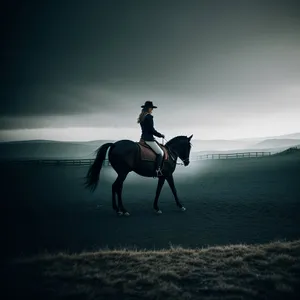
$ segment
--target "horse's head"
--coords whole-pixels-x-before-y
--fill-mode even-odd
[[[178,136],[174,138],[165,144],[183,161],[184,165],[184,166],[188,166],[190,162],[189,158],[191,149],[191,144],[190,142],[193,136],[193,133],[190,137],[184,136]]]

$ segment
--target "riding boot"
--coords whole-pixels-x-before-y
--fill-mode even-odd
[[[163,175],[162,172],[161,168],[163,160],[163,156],[161,154],[157,154],[156,161],[156,172],[157,176],[161,176]]]

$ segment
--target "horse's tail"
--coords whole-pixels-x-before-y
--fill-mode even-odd
[[[85,187],[90,189],[93,193],[94,192],[97,186],[99,179],[100,172],[104,161],[105,159],[106,153],[109,147],[110,147],[114,144],[112,143],[108,143],[104,144],[95,151],[96,153],[96,157],[93,163],[89,168],[89,169],[85,178],[86,179],[85,183]]]

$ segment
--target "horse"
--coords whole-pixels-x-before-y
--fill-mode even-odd
[[[114,143],[105,143],[95,151],[96,157],[89,169],[85,177],[85,188],[89,189],[94,192],[98,184],[101,169],[108,150],[108,160],[110,164],[117,173],[117,177],[112,186],[112,209],[120,216],[124,215],[128,216],[130,215],[123,205],[122,194],[123,184],[128,174],[132,171],[141,176],[146,177],[156,177],[155,166],[156,153],[141,139],[140,142],[124,139],[119,140]],[[163,185],[167,181],[173,194],[177,206],[184,212],[186,209],[179,200],[174,182],[173,173],[176,168],[178,157],[182,162],[185,167],[189,165],[190,161],[191,140],[193,135],[189,137],[185,136],[177,136],[168,141],[165,145],[158,143],[160,147],[164,150],[164,155],[162,169],[162,175],[158,176],[158,181],[153,207],[157,215],[162,213],[158,206],[158,201]],[[116,200],[116,194],[118,197],[118,206]]]

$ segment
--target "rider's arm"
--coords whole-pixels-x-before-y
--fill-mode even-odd
[[[163,135],[157,131],[156,131],[154,127],[153,116],[151,115],[147,115],[148,122],[149,128],[152,134],[157,137],[163,137]]]

